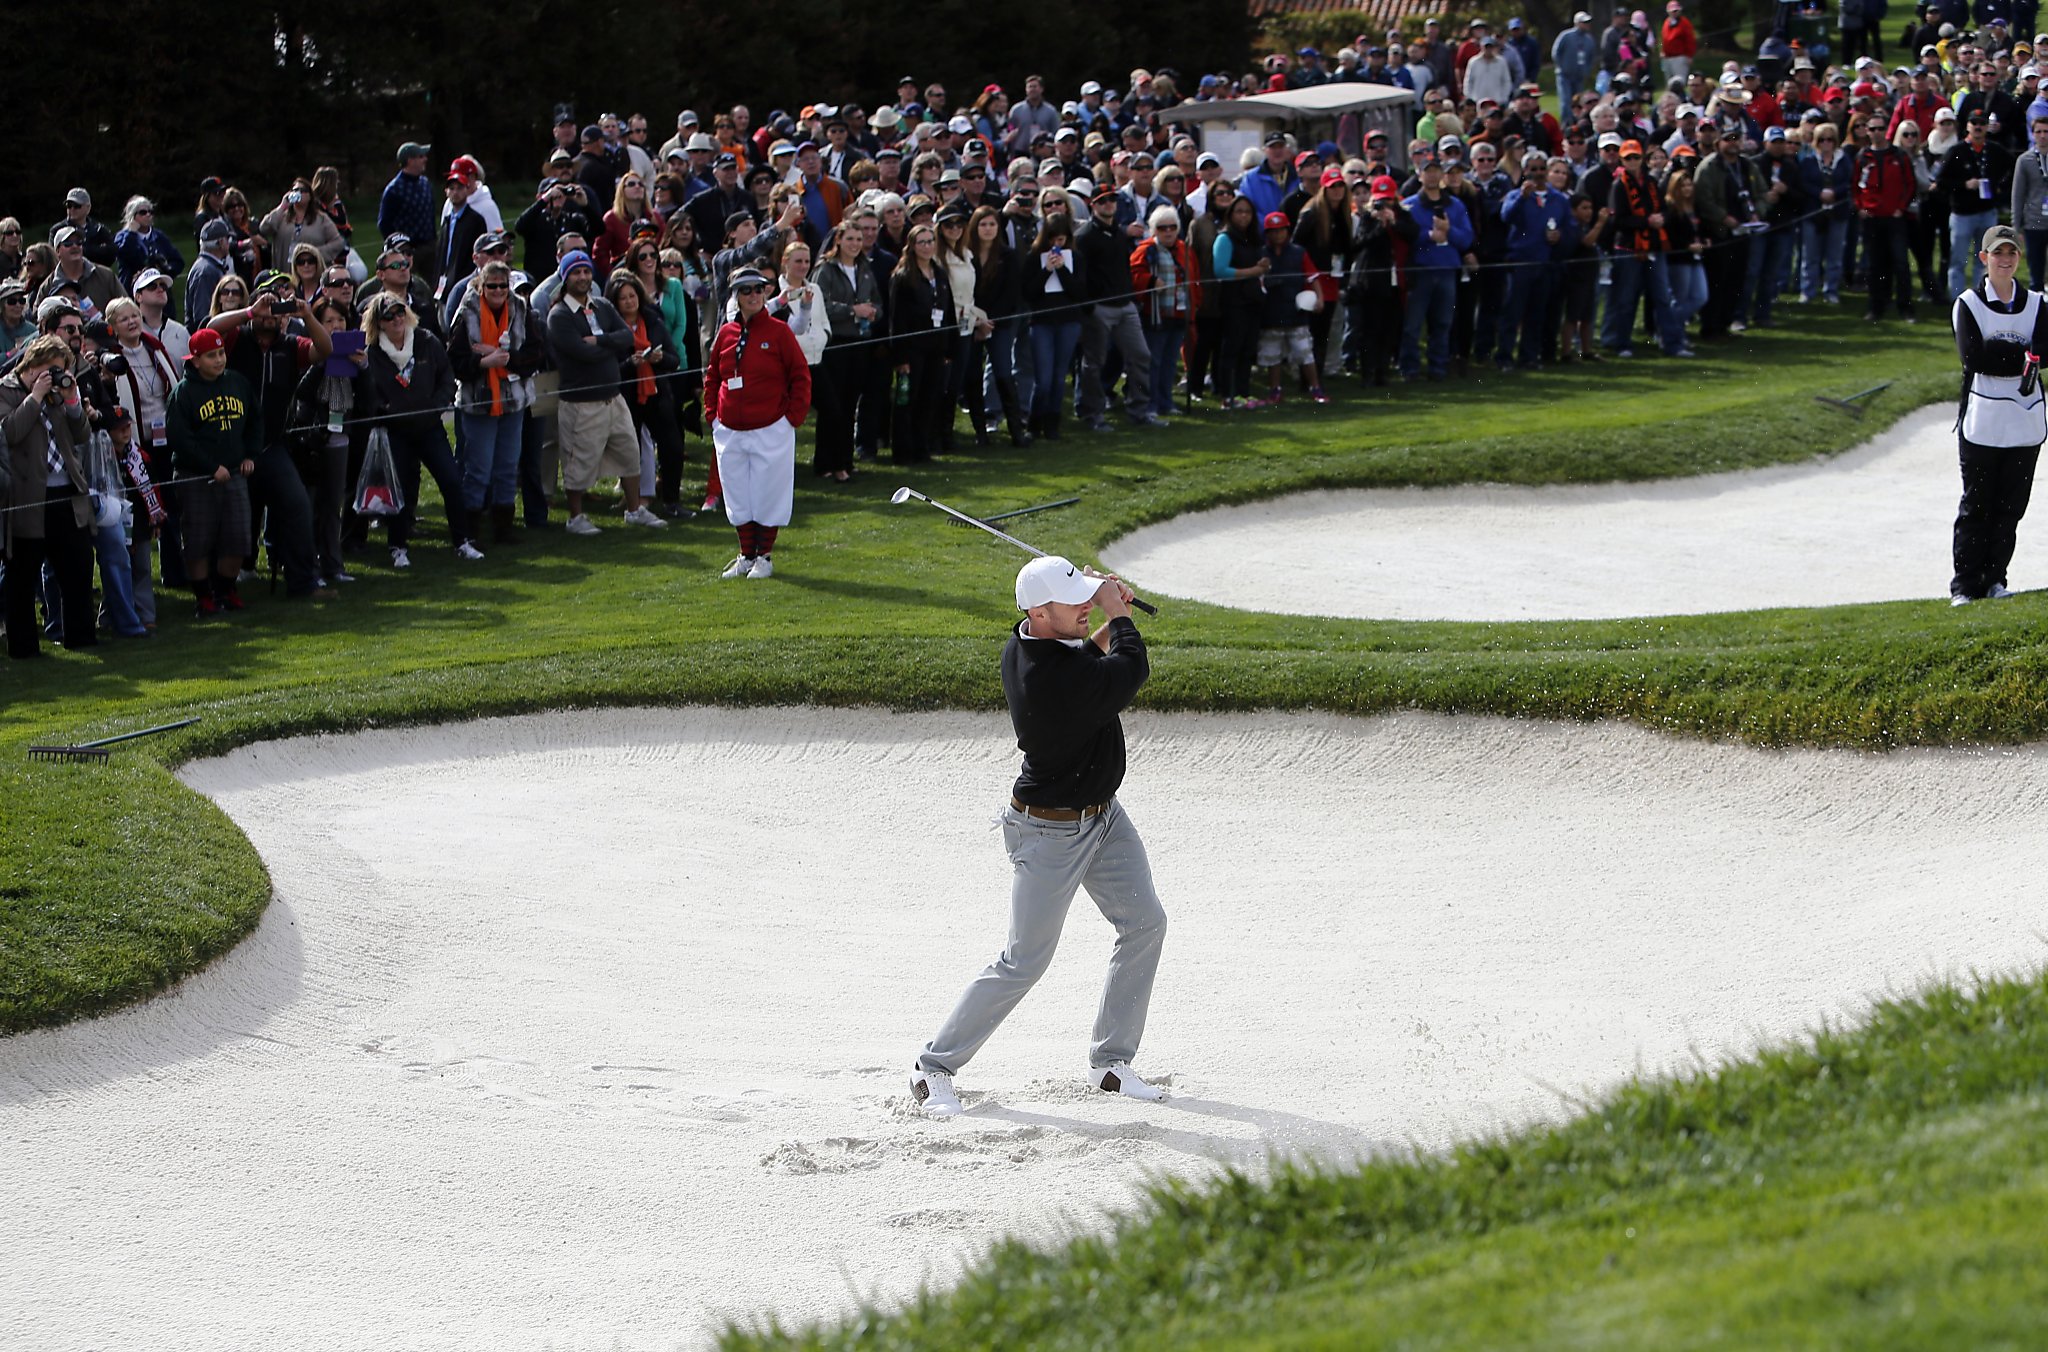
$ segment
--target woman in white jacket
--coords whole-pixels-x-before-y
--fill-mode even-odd
[[[800,238],[788,242],[782,253],[778,292],[770,307],[770,312],[788,324],[812,372],[814,383],[831,333],[818,287],[811,281],[812,254],[809,245]]]
[[[958,407],[966,390],[972,343],[977,336],[986,337],[993,326],[975,302],[976,272],[966,230],[972,213],[964,201],[957,200],[938,211],[935,220],[938,236],[937,262],[942,266],[951,288],[958,320],[958,331],[949,368],[945,396],[948,410],[938,450],[949,453],[954,449],[951,410]],[[989,438],[982,411],[983,400],[977,397],[969,402],[976,446],[988,446]]]

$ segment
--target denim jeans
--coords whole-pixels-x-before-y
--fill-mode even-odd
[[[457,457],[461,465],[463,505],[472,514],[492,505],[509,506],[517,500],[524,425],[524,411],[495,416],[488,413],[463,410],[456,414],[456,425],[460,432]]]
[[[1844,270],[1846,241],[1849,233],[1850,220],[1830,217],[1821,217],[1806,221],[1802,228],[1805,269],[1801,289],[1802,298],[1810,302],[1821,296],[1831,300],[1839,299]]]
[[[1958,211],[1952,214],[1950,223],[1951,239],[1951,255],[1949,285],[1951,296],[1958,295],[1972,284],[1972,271],[1980,281],[1983,270],[1977,256],[1983,232],[1998,222],[1995,206],[1977,212],[1968,214]]]
[[[102,584],[102,602],[108,623],[117,634],[126,637],[136,637],[148,632],[134,605],[133,578],[134,566],[124,528],[118,522],[112,526],[100,525],[93,530],[93,548],[98,560]]]
[[[1173,413],[1174,375],[1187,328],[1186,320],[1169,320],[1146,330],[1145,334],[1150,357],[1151,411],[1161,416]]]
[[[1660,344],[1667,354],[1674,354],[1687,345],[1682,323],[1677,320],[1671,289],[1669,268],[1664,254],[1653,253],[1643,257],[1619,253],[1612,258],[1609,296],[1601,334],[1601,345],[1615,352],[1629,350],[1638,304],[1647,285]]]
[[[1570,109],[1572,98],[1586,86],[1581,78],[1560,72],[1556,76],[1559,114],[1560,118]]]
[[[1799,232],[1789,227],[1775,227],[1759,237],[1761,250],[1753,248],[1752,259],[1760,259],[1760,267],[1753,267],[1754,283],[1752,322],[1762,324],[1769,322],[1780,287],[1780,279],[1785,276],[1790,263],[1792,249]]]
[[[1056,318],[1035,317],[1030,327],[1030,344],[1036,381],[1032,408],[1042,414],[1056,413],[1061,406],[1060,385],[1080,344],[1082,325],[1079,316],[1069,312],[1064,316]]]
[[[1670,263],[1666,261],[1673,302],[1673,307],[1681,327],[1699,312],[1707,300],[1706,266],[1699,262]]]
[[[1440,377],[1447,374],[1449,365],[1450,334],[1456,298],[1458,272],[1456,268],[1418,268],[1409,274],[1409,291],[1398,360],[1401,374],[1408,379],[1422,374],[1423,362],[1420,340],[1425,320],[1429,329],[1427,356],[1429,374]]]
[[[1520,337],[1519,365],[1531,369],[1540,363],[1543,346],[1543,330],[1556,269],[1555,265],[1545,262],[1522,262],[1512,267],[1500,326],[1496,361],[1504,366],[1516,360],[1515,347],[1518,332]]]

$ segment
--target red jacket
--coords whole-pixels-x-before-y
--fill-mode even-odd
[[[1915,172],[1905,152],[1897,147],[1886,145],[1880,149],[1867,147],[1859,152],[1854,163],[1854,198],[1857,209],[1877,218],[1892,218],[1904,215],[1914,199],[1917,189]]]
[[[703,416],[738,431],[755,430],[785,417],[794,429],[806,419],[811,401],[811,378],[807,361],[788,324],[763,311],[745,329],[746,350],[738,352],[743,331],[739,320],[727,322],[717,333],[707,362],[703,400]],[[737,374],[741,388],[729,388],[727,382]]]
[[[1681,14],[1676,19],[1668,18],[1662,24],[1660,37],[1663,57],[1692,57],[1697,54],[1698,48],[1697,36],[1689,20]]]
[[[1924,96],[1910,93],[1896,105],[1886,133],[1886,140],[1892,141],[1903,121],[1913,120],[1922,133],[1923,144],[1933,131],[1935,115],[1949,104],[1937,94],[1930,93]]]
[[[1164,298],[1147,294],[1155,285],[1153,255],[1161,246],[1157,237],[1142,240],[1131,253],[1130,262],[1133,290],[1138,293],[1141,314],[1158,314],[1157,303]],[[1192,326],[1201,300],[1201,288],[1193,252],[1185,240],[1177,238],[1170,251],[1179,282],[1187,287],[1187,310],[1181,317]]]

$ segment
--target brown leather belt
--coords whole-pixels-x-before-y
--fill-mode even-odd
[[[1077,809],[1043,807],[1027,805],[1012,796],[1011,807],[1031,818],[1050,821],[1072,822],[1094,817],[1106,811],[1109,804],[1105,802]]]

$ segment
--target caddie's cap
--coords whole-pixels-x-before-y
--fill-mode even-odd
[[[2023,247],[2019,231],[2010,225],[1995,225],[1986,230],[1981,240],[1981,252],[1990,253],[2002,246],[2009,245],[2017,249]]]

